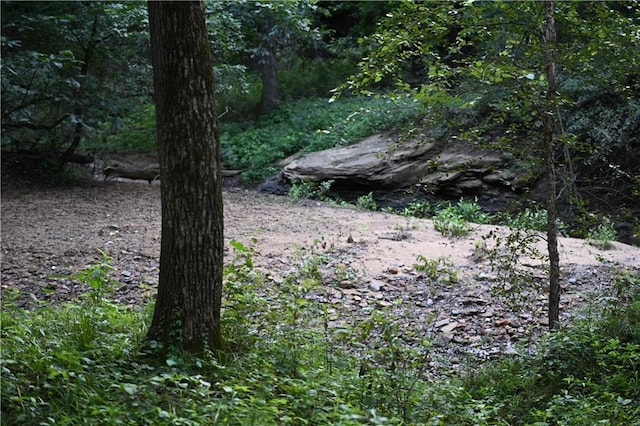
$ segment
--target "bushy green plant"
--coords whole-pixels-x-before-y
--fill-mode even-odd
[[[514,218],[506,223],[508,226],[515,229],[530,230],[534,230],[544,232],[547,227],[547,211],[543,209],[535,209],[533,210],[528,207],[514,216],[509,216]]]
[[[624,343],[631,342],[640,342],[640,297],[640,273],[631,269],[623,269],[616,272],[612,294],[606,309],[607,313],[603,322],[604,335],[610,336],[614,336]]]
[[[489,223],[491,218],[490,215],[482,211],[476,199],[472,201],[462,198],[453,207],[460,217],[469,222],[481,224]]]
[[[327,96],[331,91],[345,80],[353,70],[354,64],[360,59],[351,48],[346,51],[342,51],[333,58],[320,58],[310,61],[308,59],[298,58],[292,60],[287,68],[280,71],[278,77],[283,96],[289,99],[295,99]]]
[[[400,215],[420,218],[429,218],[433,216],[437,211],[438,205],[427,201],[413,201],[406,207],[399,211]]]
[[[542,232],[546,232],[548,220],[547,219],[547,212],[545,209],[537,208],[531,208],[527,207],[523,210],[519,211],[516,215],[510,214],[499,214],[497,217],[497,221],[504,224],[509,227],[518,230],[529,230]],[[567,225],[558,219],[556,224],[559,232],[562,235],[566,234]]]
[[[233,258],[224,271],[222,318],[223,333],[233,350],[243,350],[253,345],[257,337],[254,333],[253,327],[260,314],[267,309],[267,300],[260,293],[260,289],[264,284],[264,276],[254,269],[254,250],[238,241],[233,240],[229,243],[233,251]]]
[[[457,237],[466,235],[471,231],[470,222],[477,223],[488,223],[490,220],[490,215],[481,211],[480,207],[476,201],[471,202],[462,198],[455,204],[450,203],[444,207],[440,207],[432,218],[434,223],[434,228],[442,234],[446,236]]]
[[[295,200],[299,200],[303,199],[312,198],[314,195],[318,185],[317,182],[310,182],[312,181],[302,182],[304,181],[296,182],[294,181],[289,189],[287,195]]]
[[[140,105],[127,116],[123,118],[117,118],[112,121],[101,124],[101,144],[97,145],[95,141],[89,141],[87,148],[92,151],[125,152],[132,152],[151,153],[155,152],[157,148],[156,137],[156,128],[155,105],[151,103]]]
[[[288,192],[288,196],[296,200],[308,199],[327,200],[327,194],[331,188],[331,187],[334,182],[333,180],[328,180],[320,182],[308,181],[303,181],[293,182]]]
[[[421,340],[416,344],[412,344],[415,330],[403,329],[405,321],[401,316],[395,315],[390,311],[373,311],[371,315],[354,328],[352,338],[360,345],[365,345],[366,349],[360,354],[358,362],[359,366],[357,386],[353,395],[361,407],[371,407],[383,415],[389,416],[391,424],[401,421],[411,423],[430,416],[431,408],[422,401],[428,391],[423,380],[427,366],[426,361],[429,357],[431,345],[427,339]]]
[[[510,357],[493,365],[468,375],[465,387],[475,401],[487,399],[501,405],[490,425],[502,421],[506,424],[574,424],[578,425],[605,424],[636,424],[640,411],[640,340],[623,338],[627,333],[619,334],[609,326],[612,316],[630,323],[637,328],[640,324],[640,305],[636,301],[605,315],[602,319],[592,318],[580,321],[569,327],[552,333],[538,347],[536,356],[525,355]]]
[[[79,272],[69,277],[69,278],[77,280],[89,287],[89,291],[88,295],[93,298],[96,302],[100,301],[104,296],[113,291],[113,286],[117,282],[109,277],[109,272],[115,270],[111,263],[112,259],[106,252],[99,250],[101,257],[100,261],[93,264]]]
[[[432,218],[435,229],[445,236],[454,237],[458,237],[467,235],[471,231],[471,227],[465,218],[453,207],[450,206],[438,211],[434,217]]]
[[[524,310],[531,306],[542,290],[543,283],[540,277],[540,271],[546,273],[548,268],[548,257],[536,247],[542,237],[537,231],[517,229],[503,237],[492,231],[482,237],[486,248],[488,240],[493,242],[492,248],[486,250],[492,269],[498,273],[499,285],[493,286],[492,292],[496,295],[505,299],[514,310]],[[531,262],[540,263],[537,267],[529,267],[524,265]]]
[[[616,241],[618,236],[615,228],[613,223],[606,218],[604,221],[593,229],[590,230],[587,235],[587,242],[591,245],[596,247],[602,250],[607,250],[613,247],[612,242]]]
[[[378,209],[378,205],[373,196],[372,192],[361,196],[357,198],[356,203],[356,207],[360,209],[374,211]]]
[[[253,73],[247,72],[247,67],[243,65],[225,63],[214,66],[214,71],[216,78],[215,92],[216,100],[216,109],[220,122],[226,122],[229,120],[247,120],[251,117],[255,117],[259,112],[261,100],[261,95],[262,83],[259,75]]]
[[[41,306],[36,309],[28,311],[3,302],[2,321],[2,390],[3,424],[49,424],[61,422],[74,423],[97,416],[109,423],[114,420],[127,419],[135,404],[134,395],[128,395],[139,379],[138,374],[147,375],[144,367],[134,361],[138,348],[147,326],[150,312],[112,304],[103,299],[87,298],[77,302],[54,306]],[[137,406],[141,413],[150,408]],[[78,399],[78,395],[82,395],[82,403]]]
[[[423,272],[430,279],[435,282],[451,284],[457,282],[457,272],[454,268],[453,264],[448,257],[439,257],[435,259],[431,259],[427,258],[423,255],[417,255],[417,262],[413,266],[416,271]]]

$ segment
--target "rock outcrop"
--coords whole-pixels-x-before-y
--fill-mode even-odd
[[[459,141],[439,142],[416,140],[399,140],[388,135],[375,135],[353,145],[312,153],[294,160],[284,167],[282,175],[287,181],[334,181],[332,188],[339,192],[355,189],[361,191],[392,192],[401,190],[404,194],[420,192],[431,194],[440,198],[453,199],[463,196],[496,197],[503,193],[516,195],[539,177],[530,171],[517,173],[509,155],[496,151],[487,150],[468,143]]]

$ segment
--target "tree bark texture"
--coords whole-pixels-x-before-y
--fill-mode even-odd
[[[547,87],[543,138],[548,186],[547,211],[548,215],[547,232],[547,240],[549,259],[549,297],[548,312],[549,328],[552,329],[558,324],[559,318],[560,286],[559,281],[559,258],[557,236],[558,232],[557,225],[557,198],[555,159],[555,127],[556,119],[555,110],[556,92],[554,46],[556,42],[556,37],[554,17],[554,4],[552,0],[546,0],[544,4],[545,8],[545,25],[544,46],[546,67]]]
[[[148,1],[156,110],[158,148],[160,161],[162,213],[160,269],[158,294],[153,319],[146,338],[167,344],[174,344],[190,350],[200,350],[207,344],[213,350],[220,349],[223,343],[220,330],[220,320],[223,262],[223,217],[220,150],[214,99],[214,79],[212,59],[206,31],[203,1],[175,2]]]

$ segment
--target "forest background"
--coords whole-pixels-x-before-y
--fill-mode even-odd
[[[428,140],[459,140],[513,154],[526,170],[541,170],[544,91],[546,82],[543,62],[542,9],[534,3],[482,3],[324,2],[207,2],[208,23],[215,70],[224,168],[241,171],[246,185],[255,185],[279,171],[278,161],[294,155],[344,145],[391,128],[409,135],[422,132]],[[3,181],[9,182],[12,174],[35,175],[59,171],[65,164],[111,158],[110,153],[126,151],[155,152],[155,127],[146,8],[143,3],[3,2],[2,25],[2,123]],[[638,26],[638,4],[634,2],[558,3],[556,16],[559,43],[556,47],[559,132],[556,159],[559,168],[561,213],[579,237],[603,221],[602,214],[614,217],[627,237],[638,233],[640,119],[638,71]]]
[[[109,423],[125,422],[206,423],[213,420],[244,425],[267,419],[267,423],[384,424],[496,424],[594,423],[630,424],[638,414],[638,330],[637,275],[615,273],[616,299],[602,320],[550,338],[542,357],[510,359],[485,372],[432,383],[421,368],[425,355],[405,346],[392,318],[374,317],[365,325],[378,339],[362,364],[338,357],[343,341],[309,335],[308,346],[286,328],[299,326],[305,291],[289,282],[290,297],[279,318],[272,318],[278,342],[268,347],[252,334],[251,309],[258,313],[261,299],[242,290],[229,295],[227,309],[237,314],[237,358],[222,363],[214,356],[199,358],[173,352],[159,365],[134,352],[148,313],[123,309],[102,300],[102,283],[109,262],[95,266],[85,278],[95,289],[85,316],[76,316],[78,305],[31,314],[10,308],[3,322],[10,344],[3,349],[3,423],[48,422],[93,418]],[[276,161],[291,155],[347,144],[381,131],[423,132],[435,140],[457,139],[509,152],[530,168],[540,167],[545,77],[543,70],[542,8],[535,2],[293,2],[207,2],[225,168],[242,170],[244,183],[254,185],[277,172]],[[155,132],[145,3],[85,2],[8,2],[2,2],[2,186],[40,176],[60,182],[67,178],[71,164],[86,163],[124,151],[154,152]],[[556,155],[565,216],[577,236],[611,220],[625,225],[632,236],[638,236],[640,121],[639,4],[634,2],[559,2],[556,9],[558,82],[557,113],[561,124]],[[230,267],[231,282],[257,284],[248,248],[236,245],[242,263]],[[66,315],[79,326],[69,334],[48,327]],[[342,331],[347,339],[361,340],[362,329]],[[76,392],[91,396],[87,407],[78,406]],[[113,396],[99,390],[113,387]]]

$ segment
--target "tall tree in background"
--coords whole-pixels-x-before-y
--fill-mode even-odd
[[[211,52],[207,36],[203,2],[159,2],[148,2],[156,108],[158,148],[162,181],[162,225],[159,288],[153,319],[147,336],[149,340],[178,345],[186,349],[201,350],[206,344],[212,349],[220,349],[223,343],[220,326],[223,256],[223,219],[220,148],[214,99],[214,78]]]
[[[213,47],[222,55],[216,57],[223,62],[227,68],[230,63],[239,62],[242,66],[249,65],[259,73],[262,85],[261,94],[261,112],[269,112],[278,107],[282,101],[278,73],[282,61],[300,54],[299,50],[304,43],[312,43],[320,38],[319,31],[311,26],[312,11],[316,8],[311,0],[295,0],[278,2],[263,0],[254,1],[210,2],[206,5],[211,16],[209,21],[212,25],[209,30]],[[233,40],[228,40],[230,34],[235,36]]]
[[[559,321],[559,307],[560,293],[559,274],[560,276],[558,245],[557,239],[558,235],[557,218],[557,199],[555,157],[555,130],[557,109],[556,100],[556,78],[554,48],[556,41],[554,14],[554,4],[552,0],[544,1],[545,9],[545,30],[543,38],[547,82],[546,105],[544,117],[544,125],[543,140],[545,155],[547,186],[547,243],[549,259],[549,289],[548,310],[549,328],[553,329]]]

